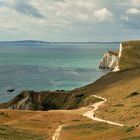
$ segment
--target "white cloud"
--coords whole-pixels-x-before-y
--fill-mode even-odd
[[[28,37],[36,36],[40,38],[47,38],[50,34],[50,38],[54,36],[59,37],[63,36],[64,38],[69,32],[73,32],[70,36],[74,38],[73,33],[76,37],[76,32],[80,36],[85,35],[85,32],[87,32],[87,38],[92,36],[92,33],[99,33],[99,29],[102,25],[97,23],[109,23],[107,24],[103,24],[101,32],[106,30],[107,31],[112,29],[112,27],[114,31],[114,26],[119,28],[119,25],[124,24],[124,25],[128,24],[130,26],[131,21],[139,23],[137,16],[140,12],[139,8],[135,7],[140,3],[140,0],[112,0],[97,0],[4,0],[0,1],[0,31],[5,31],[5,34],[8,35],[9,31],[17,33],[17,38],[20,33],[21,37],[25,35],[21,32],[28,34],[27,38]],[[137,24],[131,24],[131,26],[140,26]],[[64,31],[64,36],[63,34]],[[16,39],[16,34],[15,37]]]
[[[102,9],[94,12],[94,15],[97,20],[97,21],[101,22],[106,21],[112,21],[113,15],[112,13],[105,8]]]
[[[127,10],[126,13],[129,14],[140,14],[140,10],[135,8],[131,8]]]

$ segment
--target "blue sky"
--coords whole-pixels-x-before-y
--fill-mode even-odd
[[[49,41],[120,41],[125,40],[140,39],[140,0],[0,0],[0,40],[20,40],[33,39]]]

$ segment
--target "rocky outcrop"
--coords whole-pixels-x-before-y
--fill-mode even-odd
[[[114,67],[115,69],[118,63],[118,53],[117,52],[109,51],[105,53],[100,63],[99,68],[101,69],[105,69],[114,70]]]
[[[52,110],[63,109],[69,109],[78,108],[80,105],[85,104],[87,104],[81,101],[85,98],[86,98],[86,96],[80,92],[76,93],[74,91],[69,92],[62,90],[58,90],[60,91],[43,91],[39,92],[31,91],[24,91],[8,102],[0,104],[0,109],[5,109],[22,110],[45,110],[43,111],[54,109]]]
[[[116,52],[112,51],[107,51],[109,52],[105,53],[100,63],[99,68],[102,69],[108,69],[115,72],[120,70],[120,60],[122,60],[122,50],[124,50],[123,44],[125,43],[123,42],[124,43],[120,43],[119,49],[118,53],[116,50]]]
[[[59,95],[58,92],[54,92],[44,91],[40,92],[30,91],[24,91],[18,95],[10,101],[6,103],[1,104],[0,107],[1,108],[17,110],[43,110],[56,109],[63,108],[64,104],[64,102],[67,98],[68,94],[65,93],[67,92],[59,92]]]

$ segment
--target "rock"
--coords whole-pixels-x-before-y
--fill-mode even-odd
[[[118,71],[120,71],[120,60],[122,57],[123,43],[120,43],[119,51],[118,52],[116,51],[117,52],[113,51],[109,51],[105,53],[100,63],[99,68],[102,69],[108,69],[115,72]]]
[[[99,68],[102,69],[107,69],[112,70],[117,66],[118,62],[118,53],[117,52],[109,51],[105,53],[100,63]]]
[[[8,89],[7,92],[14,92],[16,90],[14,89]]]

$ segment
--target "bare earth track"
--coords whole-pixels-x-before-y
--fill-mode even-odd
[[[96,103],[91,106],[93,109],[94,110],[91,110],[83,114],[83,116],[84,116],[96,121],[103,122],[113,125],[120,126],[125,126],[122,124],[113,122],[106,120],[101,119],[97,117],[95,117],[95,111],[99,109],[98,108],[106,102],[107,102],[107,99],[94,95],[92,95],[92,96],[97,98],[103,100],[103,101]]]
[[[106,120],[101,119],[97,117],[95,117],[95,111],[99,109],[100,105],[101,107],[106,101],[107,103],[107,99],[105,98],[99,97],[101,96],[91,95],[94,97],[102,100],[102,101],[95,103],[92,105],[91,106],[93,109],[89,111],[85,112],[87,113],[82,114],[83,116],[91,119],[95,121],[102,122],[109,124],[118,126],[123,127],[124,125],[119,123],[113,122]],[[59,140],[60,133],[63,127],[62,123],[61,125],[59,125],[54,134],[52,137],[52,140]]]

